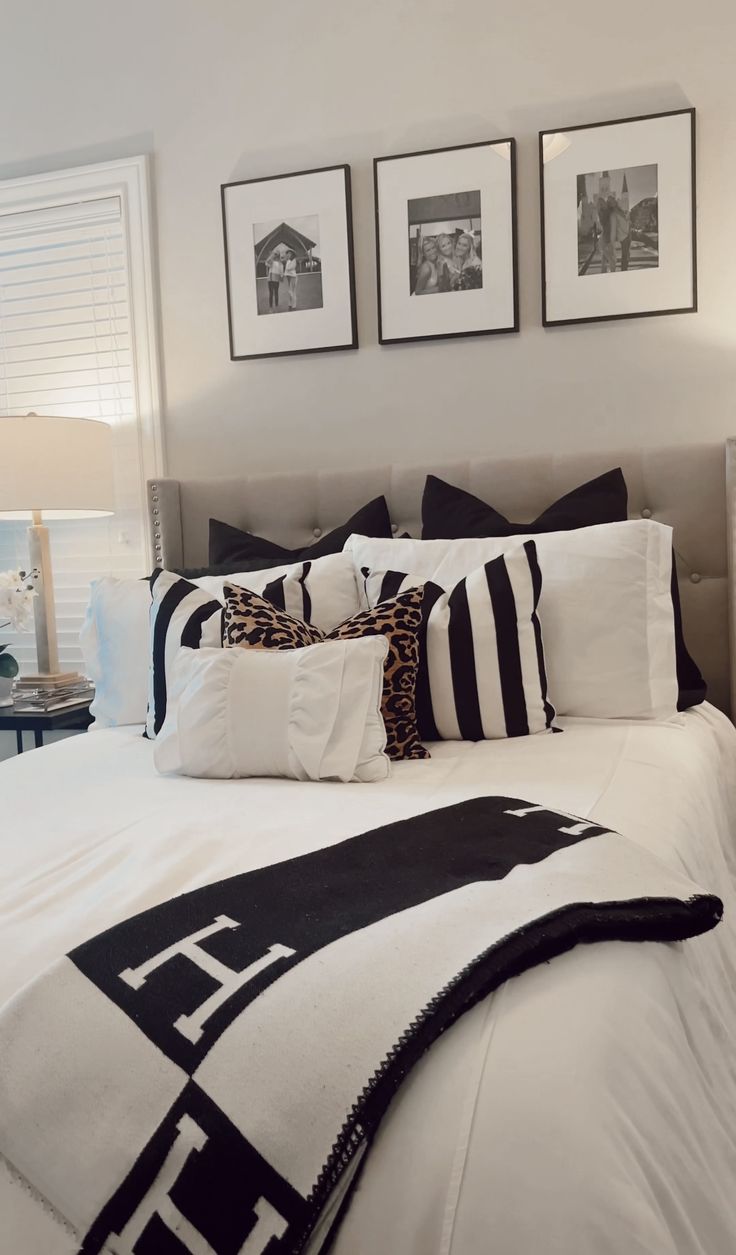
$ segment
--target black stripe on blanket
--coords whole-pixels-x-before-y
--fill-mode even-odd
[[[712,928],[722,916],[722,903],[712,895],[640,897],[623,900],[575,901],[592,861],[606,869],[606,843],[614,842],[619,860],[621,838],[593,823],[510,798],[478,798],[383,827],[320,850],[192,891],[121,923],[70,953],[71,962],[183,1071],[181,1092],[88,1232],[82,1255],[98,1255],[113,1234],[125,1233],[137,1255],[181,1254],[193,1248],[173,1236],[163,1217],[178,1212],[196,1233],[199,1248],[225,1255],[247,1248],[260,1255],[294,1255],[304,1249],[318,1223],[346,1198],[357,1167],[396,1089],[425,1050],[464,1012],[506,980],[581,943],[602,940],[681,940]],[[471,955],[415,1016],[383,1059],[358,1059],[358,1073],[370,1078],[356,1097],[325,1161],[315,1163],[312,1189],[304,1196],[260,1154],[224,1109],[203,1092],[202,1073],[193,1074],[230,1025],[272,984],[312,955],[357,932],[362,946],[371,946],[372,925],[433,901],[437,927],[458,890],[487,881],[502,882],[520,867],[530,868],[566,851],[571,863],[570,900],[535,918],[533,907],[524,908],[524,923],[484,948],[472,939]],[[635,882],[683,888],[644,851],[629,843]],[[540,904],[549,900],[545,885],[556,878],[551,868],[527,872],[522,904],[535,887]],[[332,1050],[340,1049],[340,1015],[324,1025]],[[138,1083],[123,1072],[120,1083]]]

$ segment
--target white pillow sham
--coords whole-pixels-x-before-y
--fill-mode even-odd
[[[387,778],[390,766],[385,753],[386,736],[380,708],[387,644],[382,636],[349,640],[330,641],[289,651],[181,648],[172,666],[166,719],[154,745],[154,763],[159,772],[209,778],[280,777],[295,779],[373,782]]]
[[[526,537],[417,541],[349,537],[345,550],[351,552],[357,571],[397,569],[448,588],[490,559],[506,553],[525,539],[535,540],[543,582],[538,614],[542,627],[550,698],[559,715],[596,718],[667,719],[676,716],[678,689],[676,670],[674,620],[671,595],[672,529],[652,520],[636,520]]]
[[[150,625],[151,591],[147,580],[106,577],[92,582],[89,605],[80,638],[87,675],[94,682],[96,691],[91,710],[96,728],[145,723],[147,716],[150,658]],[[307,618],[323,631],[329,631],[359,611],[360,601],[352,560],[349,554],[339,553],[314,560],[250,572],[235,572],[227,577],[203,577],[189,582],[224,604],[223,584],[225,579],[260,594],[269,586],[280,586],[285,609],[296,616]]]
[[[94,720],[93,729],[145,723],[148,696],[150,587],[146,580],[124,579],[104,577],[92,582],[89,602],[80,634],[80,641],[86,673],[95,686],[95,694],[90,710]]]

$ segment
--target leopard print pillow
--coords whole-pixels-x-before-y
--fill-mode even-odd
[[[384,635],[388,643],[388,653],[384,668],[384,680],[382,700],[382,713],[387,734],[387,754],[394,759],[421,759],[429,757],[429,753],[420,742],[416,722],[415,695],[419,655],[419,631],[422,619],[423,588],[414,588],[394,598],[382,602],[374,609],[357,613],[329,633],[329,639],[347,639],[371,635]]]
[[[388,643],[381,708],[387,735],[386,753],[393,759],[425,759],[430,754],[420,742],[416,724],[415,693],[419,654],[419,631],[422,619],[423,588],[410,589],[399,596],[382,602],[374,609],[357,613],[328,634],[274,606],[264,598],[248,590],[225,583],[224,591],[223,642],[225,646],[260,648],[291,649],[314,644],[326,639],[351,639],[373,635],[384,635]]]
[[[293,649],[318,643],[325,638],[322,632],[312,625],[291,615],[264,598],[244,588],[232,585],[226,582],[224,586],[225,606],[223,622],[223,643],[227,646],[237,646],[247,648]]]

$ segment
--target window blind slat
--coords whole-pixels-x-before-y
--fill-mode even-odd
[[[13,247],[13,239],[8,239],[4,234],[0,239],[0,274],[11,280],[17,277],[20,281],[24,271],[34,271],[39,267],[47,266],[53,274],[58,267],[84,263],[89,268],[92,258],[99,258],[99,266],[104,267],[104,259],[113,247],[118,253],[118,263],[125,263],[124,239],[120,233],[113,236],[105,234],[84,239],[75,238],[73,250],[69,248],[69,241],[61,237],[55,240],[50,239],[36,247]]]
[[[58,373],[73,372],[83,374],[114,367],[122,371],[130,371],[132,365],[128,350],[103,347],[99,351],[75,352],[44,356],[28,356],[19,358],[8,350],[6,364],[7,378],[47,378]]]
[[[110,258],[117,263],[117,268],[124,269],[125,258],[121,240],[116,239],[114,254],[109,246],[110,240],[100,240],[100,251],[76,252],[70,256],[65,249],[59,256],[43,251],[27,251],[25,261],[10,260],[17,254],[0,253],[0,285],[11,287],[19,283],[46,278],[67,277],[107,270]]]
[[[30,207],[4,214],[2,218],[2,240],[17,234],[27,240],[27,246],[32,247],[35,241],[47,233],[61,232],[65,229],[81,233],[83,228],[89,230],[96,224],[114,223],[120,227],[121,220],[120,203],[118,196],[102,197],[94,196],[89,199],[58,205],[50,209],[45,208],[37,209]]]
[[[61,317],[49,314],[35,314],[13,328],[9,323],[5,330],[6,342],[8,346],[21,344],[46,343],[66,343],[66,336],[87,338],[96,334],[127,335],[128,325],[127,312],[119,316],[109,316],[105,319],[79,317],[73,314]],[[55,333],[49,336],[49,332]]]
[[[45,282],[64,283],[96,276],[125,275],[125,257],[117,248],[113,257],[109,248],[96,253],[76,256],[43,257],[17,265],[0,264],[0,289],[12,295],[13,289]]]
[[[127,337],[106,333],[95,336],[78,335],[56,339],[47,339],[40,342],[29,337],[24,343],[6,343],[5,351],[8,362],[41,362],[49,360],[62,360],[68,357],[96,356],[98,353],[113,352],[126,353],[130,359],[130,351],[127,344]]]

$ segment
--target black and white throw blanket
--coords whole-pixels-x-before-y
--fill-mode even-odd
[[[115,926],[72,952],[10,1002],[0,1018],[0,1151],[27,1184],[72,1226],[83,1255],[274,1255],[323,1249],[340,1218],[367,1147],[393,1095],[418,1058],[463,1012],[507,979],[578,944],[606,939],[664,941],[688,938],[712,928],[721,917],[722,904],[625,838],[588,822],[509,797],[480,797],[377,829],[316,851],[191,891]]]

